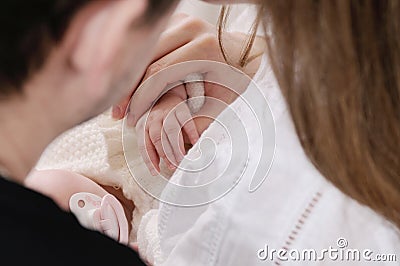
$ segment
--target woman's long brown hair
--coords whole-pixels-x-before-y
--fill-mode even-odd
[[[400,0],[260,0],[260,11],[267,33],[268,52],[273,69],[287,102],[301,143],[307,155],[320,172],[332,183],[343,192],[360,203],[368,206],[400,228]]]

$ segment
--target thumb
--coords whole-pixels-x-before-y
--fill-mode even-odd
[[[119,120],[123,118],[127,112],[128,105],[130,100],[132,96],[132,93],[130,93],[130,94],[122,99],[118,104],[113,106],[112,111],[112,118]]]

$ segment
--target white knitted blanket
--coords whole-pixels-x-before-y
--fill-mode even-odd
[[[131,175],[125,160],[123,151],[122,134],[122,121],[114,121],[111,117],[111,111],[106,112],[68,131],[59,137],[46,149],[38,163],[36,169],[40,170],[49,169],[62,169],[72,171],[83,175],[102,185],[111,186],[122,189],[124,196],[133,201],[135,205],[135,209],[133,213],[132,228],[130,236],[130,242],[135,242],[137,239],[137,233],[142,217],[149,211],[158,207],[158,201],[143,191]],[[135,171],[134,175],[138,177],[142,180],[146,180],[146,177],[151,175],[144,163],[138,149],[135,129],[124,132],[124,134],[130,134],[125,138],[130,142],[125,145],[133,148],[131,149],[136,152],[135,160],[129,163]],[[187,83],[186,88],[189,97],[197,97],[195,101],[190,102],[190,108],[193,113],[198,112],[205,100],[197,96],[204,96],[204,88],[203,83]],[[161,171],[164,176],[169,176],[172,174],[165,165],[161,164]],[[203,76],[196,74],[188,76],[187,81],[198,80]],[[151,184],[154,186],[159,186],[159,184]]]

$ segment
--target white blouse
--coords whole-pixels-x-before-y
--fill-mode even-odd
[[[372,265],[398,265],[400,258],[400,235],[398,230],[390,223],[367,207],[361,205],[342,193],[326,180],[309,161],[302,149],[283,98],[265,55],[262,64],[254,79],[258,86],[250,85],[245,93],[218,117],[218,121],[213,123],[189,153],[164,191],[162,204],[158,210],[153,210],[144,217],[140,226],[138,236],[140,252],[146,259],[157,265],[232,265],[329,265],[333,264],[364,265],[370,260]],[[396,259],[398,262],[383,261]]]

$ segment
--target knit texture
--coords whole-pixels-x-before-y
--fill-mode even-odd
[[[122,189],[124,196],[135,203],[135,208],[133,213],[132,226],[130,237],[130,242],[135,242],[137,232],[141,218],[145,213],[154,208],[158,208],[158,202],[144,191],[140,187],[132,176],[126,163],[123,151],[122,136],[122,121],[112,121],[110,112],[107,112],[70,130],[55,140],[46,150],[42,156],[36,167],[38,170],[51,169],[60,169],[67,170],[78,173],[85,176],[102,185],[115,187],[117,189]],[[137,148],[136,131],[132,129],[123,133],[128,135],[126,139],[130,142],[126,144],[133,148],[132,152],[136,153],[136,160],[131,163],[135,170],[135,175],[143,177],[149,176],[150,174],[139,153]],[[163,166],[163,175],[171,175]]]
[[[122,138],[122,121],[116,121],[111,118],[111,111],[106,112],[66,132],[55,140],[44,152],[36,167],[37,170],[54,169],[60,169],[72,171],[87,177],[99,184],[106,186],[111,186],[117,189],[122,189],[124,196],[128,199],[133,201],[135,205],[135,209],[133,213],[132,228],[130,235],[130,242],[136,242],[137,238],[137,233],[142,217],[149,211],[158,207],[158,201],[144,191],[136,182],[135,178],[143,182],[150,179],[151,174],[144,163],[138,149],[136,131],[131,129],[124,132],[126,142],[124,147],[130,147],[133,161],[129,162],[131,169],[135,169],[134,178],[131,174],[125,160]],[[195,95],[196,99],[192,103],[196,110],[190,108],[192,113],[203,106],[204,87],[202,82],[187,83],[186,89],[188,94]],[[161,163],[161,175],[168,177],[173,173],[166,167],[164,163]],[[198,81],[203,76],[194,74],[196,75],[188,76],[188,80]],[[162,186],[159,184],[149,184],[153,187]],[[160,191],[164,188],[160,187],[155,190]]]
[[[162,258],[159,235],[158,234],[158,210],[151,210],[143,217],[137,234],[139,250],[139,253],[142,259],[150,265],[159,265],[163,262]]]

